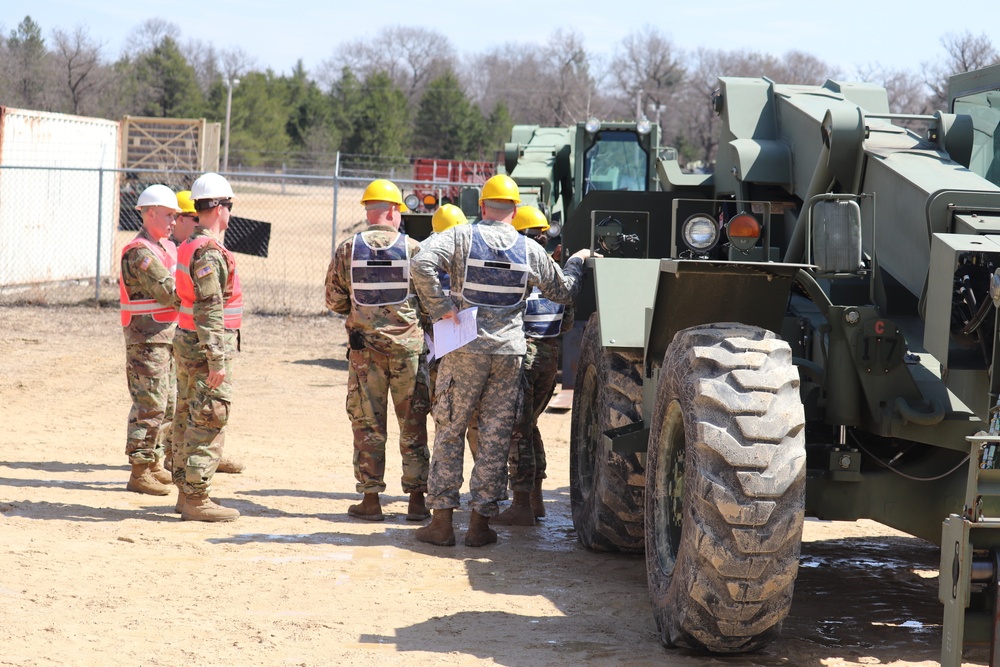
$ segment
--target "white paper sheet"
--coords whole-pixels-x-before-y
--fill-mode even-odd
[[[457,320],[447,319],[439,320],[433,324],[433,350],[437,358],[442,358],[445,354],[460,348],[475,339],[478,334],[477,317],[478,307],[473,307],[458,312]]]

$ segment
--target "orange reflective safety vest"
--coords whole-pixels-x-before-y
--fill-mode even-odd
[[[190,265],[195,251],[207,244],[212,244],[223,254],[228,268],[228,279],[224,289],[224,328],[229,329],[240,329],[242,321],[243,301],[241,282],[236,269],[235,259],[230,251],[209,236],[197,236],[184,242],[178,250],[176,279],[176,290],[181,303],[178,325],[181,329],[191,331],[195,330],[193,307],[196,296],[193,282],[190,272]]]
[[[154,299],[131,299],[125,285],[119,278],[121,321],[122,326],[127,326],[131,323],[133,316],[141,315],[150,316],[155,321],[161,323],[170,323],[178,320],[178,311],[172,307],[164,306]],[[144,246],[150,250],[165,267],[171,275],[175,274],[177,262],[177,247],[168,239],[163,239],[163,246],[142,237],[136,237],[122,249],[121,257],[124,259],[125,254],[135,247]]]

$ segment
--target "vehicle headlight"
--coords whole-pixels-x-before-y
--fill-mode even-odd
[[[692,250],[696,252],[705,252],[715,246],[719,239],[719,226],[713,218],[704,214],[695,214],[686,219],[682,226],[682,238],[685,244]]]
[[[601,126],[601,122],[596,118],[592,117],[587,119],[585,123],[585,129],[587,132],[592,134],[597,132]]]
[[[652,128],[652,124],[647,118],[643,118],[637,122],[636,129],[639,134],[644,135],[649,134]]]
[[[407,208],[411,211],[415,211],[419,207],[420,201],[416,194],[409,194],[404,199],[404,203]]]

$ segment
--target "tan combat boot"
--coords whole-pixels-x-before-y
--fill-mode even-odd
[[[406,517],[406,521],[421,521],[431,516],[426,506],[423,492],[410,492],[409,499],[408,509]]]
[[[536,519],[545,517],[546,513],[542,493],[542,479],[536,479],[534,488],[530,493],[530,503],[532,511]]]
[[[150,469],[152,464],[146,463],[132,464],[131,474],[127,484],[127,489],[134,492],[151,495],[162,496],[168,495],[171,491],[171,487],[163,484],[154,477]]]
[[[239,474],[245,469],[245,465],[243,461],[239,459],[223,455],[220,459],[216,471],[220,473],[233,474]]]
[[[496,516],[489,520],[489,524],[500,525],[527,526],[532,526],[536,525],[535,516],[530,503],[530,492],[524,492],[514,491],[513,496],[513,500],[511,506]]]
[[[179,514],[183,514],[183,508],[185,505],[185,500],[186,496],[183,492],[179,492],[176,503],[175,502],[174,512]]]
[[[365,493],[362,502],[359,504],[349,506],[348,510],[348,514],[353,517],[370,521],[384,521],[384,516],[380,505],[378,493]]]
[[[431,523],[415,531],[415,537],[419,541],[439,546],[453,546],[456,544],[455,533],[453,527],[453,508],[447,509],[435,509],[433,512],[433,518]]]
[[[152,476],[160,483],[169,486],[173,484],[171,473],[166,470],[162,459],[158,459],[155,463],[151,464],[149,469]]]
[[[465,545],[469,547],[478,547],[497,542],[497,533],[489,528],[489,518],[478,513],[476,510],[471,511],[469,526],[465,538]]]
[[[238,510],[231,508],[226,508],[215,503],[209,498],[207,492],[198,494],[186,494],[185,498],[181,503],[181,519],[187,521],[222,522],[235,521],[240,515]]]

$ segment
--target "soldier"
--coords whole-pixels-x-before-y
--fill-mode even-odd
[[[497,503],[506,488],[506,467],[513,425],[520,404],[522,361],[526,350],[522,322],[525,296],[537,285],[547,297],[561,303],[570,303],[582,284],[584,249],[574,255],[567,264],[565,275],[537,243],[529,243],[510,226],[520,199],[517,185],[506,175],[495,175],[484,184],[480,200],[481,222],[452,228],[430,239],[412,261],[413,279],[420,300],[433,320],[457,318],[457,308],[477,307],[478,338],[441,359],[433,413],[437,428],[429,478],[428,505],[435,511],[431,524],[416,531],[416,540],[442,546],[455,545],[452,512],[459,504],[463,470],[464,434],[473,413],[478,407],[480,438],[470,480],[472,510],[464,544],[475,548],[497,541],[496,533],[488,527],[489,518],[498,513]],[[439,268],[451,274],[451,298],[445,297],[438,276]]]
[[[178,209],[174,193],[164,184],[148,186],[139,196],[135,207],[141,214],[142,226],[135,238],[121,250],[120,309],[126,345],[126,373],[132,404],[128,417],[126,451],[131,467],[127,490],[152,495],[169,495],[170,474],[162,466],[166,436],[170,431],[173,414],[171,383],[172,342],[178,317],[178,301],[175,292],[174,273],[176,262],[176,249],[169,237]]]
[[[432,237],[453,227],[463,224],[468,224],[468,219],[464,212],[459,207],[452,204],[444,204],[432,215]],[[433,402],[434,389],[440,358],[435,357],[433,361],[429,362],[430,396]],[[444,294],[450,297],[450,275],[445,271],[440,269],[438,275]]]
[[[223,246],[222,236],[228,226],[233,204],[233,189],[225,178],[215,173],[205,173],[193,183],[191,193],[198,216],[198,224],[192,236],[183,243],[178,252],[177,291],[181,304],[177,335],[174,344],[177,368],[178,418],[185,417],[182,437],[175,444],[173,479],[179,490],[177,508],[183,520],[215,521],[232,521],[240,516],[237,510],[220,506],[209,498],[211,482],[222,454],[225,429],[230,416],[233,382],[232,361],[238,351],[243,304],[242,289],[233,254]]]
[[[171,237],[177,247],[193,235],[199,219],[189,189],[177,193],[176,197],[180,212],[177,216]],[[173,443],[181,440],[183,436],[184,420],[179,417],[174,419],[165,459],[165,468],[172,471],[172,457]],[[230,456],[222,446],[222,454],[215,472],[222,473],[241,473],[245,468],[244,462]],[[174,395],[176,394],[176,364],[172,364],[172,387]],[[179,406],[177,414],[186,417],[187,405]],[[175,396],[171,397],[171,405],[175,403]]]
[[[349,339],[349,368],[347,410],[354,432],[354,469],[358,492],[363,494],[362,503],[349,506],[348,515],[373,522],[385,520],[378,496],[387,489],[384,481],[388,398],[390,393],[399,426],[399,447],[402,458],[402,489],[410,495],[406,519],[417,522],[430,516],[425,503],[429,457],[426,422],[429,405],[428,374],[419,306],[410,283],[410,257],[420,251],[420,245],[400,231],[402,197],[397,185],[381,178],[368,184],[361,199],[370,227],[342,243],[336,250],[326,276],[326,307],[347,317],[345,324]]]
[[[523,407],[521,418],[515,426],[510,451],[510,487],[513,492],[512,505],[492,520],[495,524],[528,526],[535,525],[535,519],[545,517],[545,511],[541,491],[542,481],[546,476],[546,458],[537,420],[545,409],[555,389],[559,358],[559,343],[561,336],[573,326],[574,312],[572,305],[565,306],[546,299],[535,286],[525,302],[524,323],[527,350],[524,363]],[[512,225],[519,233],[544,245],[549,238],[546,233],[550,226],[544,213],[532,206],[518,207]]]

